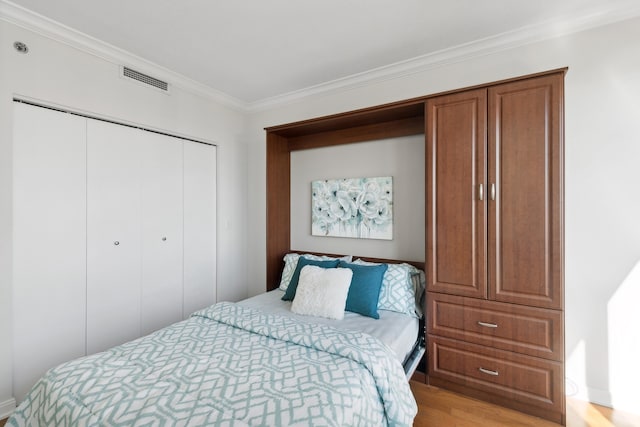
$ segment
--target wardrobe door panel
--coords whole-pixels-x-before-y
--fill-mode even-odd
[[[427,147],[426,153],[427,191],[427,285],[430,291],[485,298],[487,294],[486,277],[486,154],[486,90],[482,89],[429,99],[427,103],[426,121]]]
[[[85,355],[86,241],[86,144],[86,120],[82,117],[19,103],[14,103],[13,151],[13,354],[14,358],[13,381],[13,394],[19,403],[40,376],[55,365]]]
[[[183,277],[183,140],[149,132],[143,132],[142,178],[141,195],[142,205],[142,285],[141,308],[141,334],[145,335],[182,319]]]
[[[188,316],[195,311],[213,304],[216,300],[216,147],[208,145],[190,142],[184,142],[184,149],[184,317]]]
[[[87,155],[87,350],[90,355],[140,336],[141,266],[141,199],[141,160],[143,145],[140,138],[143,131],[90,119],[88,123]]]
[[[562,99],[562,76],[554,75],[546,77],[499,85],[489,90],[489,142],[489,182],[495,185],[495,201],[490,202],[489,240],[491,299],[557,309],[562,308],[562,163],[560,122]]]

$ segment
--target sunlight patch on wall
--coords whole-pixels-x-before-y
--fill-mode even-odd
[[[615,408],[637,413],[640,406],[640,398],[638,392],[638,384],[640,384],[640,371],[637,366],[640,354],[640,309],[637,305],[640,300],[640,261],[638,261],[610,299],[607,306],[608,318],[609,383],[609,389],[612,396],[612,402]]]
[[[586,359],[586,348],[584,340],[580,340],[577,344],[572,352],[568,356],[566,362],[566,381],[565,392],[567,396],[574,397],[585,401],[589,400],[586,384],[587,384]]]

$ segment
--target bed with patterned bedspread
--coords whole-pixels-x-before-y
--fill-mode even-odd
[[[8,422],[9,426],[282,426],[410,426],[418,409],[402,368],[390,349],[375,338],[363,333],[341,331],[324,325],[310,324],[230,303],[220,303],[196,313],[188,319],[144,337],[104,352],[66,363],[52,369],[36,384]]]

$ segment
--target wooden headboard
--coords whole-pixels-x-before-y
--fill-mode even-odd
[[[368,262],[392,264],[406,263],[424,271],[425,267],[425,262],[419,261],[397,260],[380,258],[376,258],[352,255],[354,260],[357,259],[361,259]],[[317,252],[313,251],[292,250],[286,253],[312,254],[320,256],[341,257],[348,254],[337,254]],[[273,282],[267,282],[267,291],[269,291],[278,288],[280,281],[280,276],[278,275],[277,279]],[[284,262],[281,257],[278,270],[280,273],[284,266]]]

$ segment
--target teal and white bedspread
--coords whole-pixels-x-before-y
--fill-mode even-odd
[[[309,324],[230,303],[220,303],[196,313],[188,319],[144,337],[104,352],[66,363],[52,369],[36,384],[8,422],[9,426],[326,426],[410,426],[418,409],[401,366],[391,350],[375,338],[363,333],[342,331],[323,325]]]

